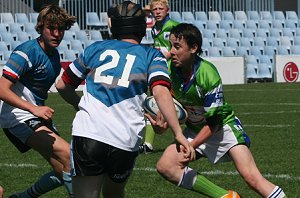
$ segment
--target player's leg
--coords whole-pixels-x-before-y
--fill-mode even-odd
[[[203,176],[199,174],[191,168],[187,166],[187,164],[181,162],[185,160],[184,159],[183,153],[179,153],[177,152],[175,144],[169,145],[159,160],[157,164],[157,170],[165,179],[178,186],[187,189],[206,195],[206,196],[219,198],[224,196],[225,197],[229,192],[213,183]]]
[[[61,178],[61,173],[63,169],[63,165],[55,159],[54,158],[50,158],[51,162],[52,163],[50,163],[54,170],[54,172],[52,171],[43,175],[38,181],[29,188],[23,192],[21,193],[16,193],[26,196],[32,195],[32,197],[41,195],[62,185],[63,182]],[[29,149],[30,149],[32,145],[26,144],[25,143],[37,134],[28,124],[24,123],[20,123],[20,124],[8,129],[4,129],[4,130],[6,134],[10,134],[10,138],[9,139],[21,152],[25,152]],[[52,150],[52,146],[51,148],[48,148],[48,150]],[[51,143],[50,142],[46,145],[50,145]],[[36,123],[39,121],[35,122]],[[21,149],[24,148],[26,149]]]
[[[99,175],[101,176],[74,176],[73,179],[74,198],[98,198],[100,194],[103,182],[103,175]]]
[[[0,198],[3,198],[4,190],[2,186],[0,186]]]
[[[49,163],[58,176],[58,177],[62,179],[63,183],[67,190],[70,195],[73,195],[72,188],[72,179],[70,173],[70,147],[69,143],[55,133],[50,130],[46,126],[41,126],[35,133],[28,138],[27,143],[29,146],[41,154]]]
[[[153,146],[155,135],[155,133],[150,122],[148,120],[146,123],[145,135],[144,138],[145,138],[144,142],[141,146],[140,144],[140,153],[143,153],[148,154],[153,152]]]
[[[126,182],[117,183],[111,180],[111,178],[107,175],[105,175],[104,180],[103,188],[102,190],[102,194],[104,198],[113,198],[120,197],[118,198],[125,197],[125,187],[127,182],[125,181]]]
[[[231,156],[238,171],[243,178],[249,186],[262,196],[264,197],[273,198],[280,198],[285,197],[285,195],[281,188],[275,185],[263,177],[256,165],[256,164],[252,155],[248,147],[244,145],[238,145],[231,148],[229,152]]]

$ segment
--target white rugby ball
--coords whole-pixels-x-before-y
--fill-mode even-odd
[[[156,117],[157,113],[159,110],[158,106],[155,100],[154,96],[148,96],[145,100],[144,104],[144,108],[146,112],[150,114],[152,117]],[[173,98],[174,103],[177,114],[178,119],[181,124],[185,122],[188,117],[188,113],[187,112],[183,107],[177,100]]]

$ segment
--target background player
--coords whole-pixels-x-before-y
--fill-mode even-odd
[[[202,44],[202,36],[198,28],[191,24],[182,23],[172,29],[170,36],[172,60],[171,71],[170,77],[171,77],[172,90],[176,99],[184,105],[189,115],[184,132],[185,136],[190,140],[197,153],[197,158],[206,157],[213,164],[232,160],[237,170],[248,185],[263,197],[274,198],[280,198],[285,197],[284,193],[280,187],[276,186],[264,178],[258,169],[251,153],[249,149],[250,141],[243,128],[241,123],[235,115],[232,109],[226,102],[224,96],[222,82],[217,70],[213,64],[197,56],[202,52],[201,48]],[[214,184],[187,165],[191,160],[186,160],[182,154],[177,152],[174,144],[171,144],[164,152],[157,164],[157,170],[167,180],[180,187],[195,191],[206,195],[210,197],[232,197],[233,192],[225,190]],[[157,122],[149,118],[156,128],[164,126],[157,124],[163,121]]]
[[[109,40],[96,42],[85,49],[78,59],[69,65],[56,85],[59,92],[65,100],[79,110],[73,120],[72,133],[72,156],[74,169],[73,186],[75,197],[85,198],[96,198],[102,191],[103,197],[125,197],[124,189],[128,178],[133,170],[145,124],[143,105],[149,87],[155,98],[161,111],[174,133],[176,140],[184,146],[186,158],[194,158],[194,150],[184,137],[176,115],[175,107],[169,90],[170,84],[166,60],[159,51],[151,47],[139,45],[146,31],[146,25],[145,14],[140,5],[125,0],[123,3],[110,9],[111,27],[112,36],[119,40]],[[74,90],[84,80],[86,82],[81,100]]]
[[[41,154],[49,163],[54,170],[45,174],[32,186],[25,191],[11,196],[12,197],[37,197],[63,184],[65,185],[70,195],[72,194],[72,189],[70,173],[69,147],[69,143],[60,137],[52,123],[51,119],[54,113],[53,109],[45,105],[45,101],[48,96],[47,92],[54,83],[61,70],[60,57],[56,48],[60,43],[63,38],[65,30],[69,29],[74,23],[76,19],[74,16],[70,16],[66,11],[59,7],[54,5],[49,5],[42,9],[37,20],[36,29],[40,36],[36,39],[27,41],[15,48],[3,69],[3,74],[0,80],[0,126],[11,141],[21,152],[25,152],[32,148]]]
[[[170,9],[169,3],[168,0],[151,0],[149,4],[150,4],[150,7],[151,11],[155,18],[155,23],[153,27],[152,28],[152,36],[154,40],[154,47],[162,52],[168,61],[168,66],[170,66],[171,60],[170,61],[171,56],[170,51],[171,47],[170,45],[169,36],[171,29],[175,26],[179,24],[179,22],[177,22],[171,19],[169,15]],[[140,146],[140,152],[143,153],[151,153],[153,150],[153,145],[155,134],[150,123],[147,124],[144,143]]]

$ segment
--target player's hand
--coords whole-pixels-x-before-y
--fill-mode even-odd
[[[195,150],[190,142],[185,138],[183,134],[180,135],[175,137],[176,141],[176,147],[178,152],[183,152],[184,154],[185,159],[188,161],[192,161],[196,159],[196,154]]]
[[[160,111],[158,111],[156,117],[152,117],[150,114],[146,113],[145,114],[145,115],[149,120],[154,130],[157,134],[161,134],[167,130],[168,129],[168,125]]]
[[[42,118],[46,120],[51,119],[54,113],[54,110],[51,108],[47,106],[34,106],[31,111],[32,114],[38,117]]]

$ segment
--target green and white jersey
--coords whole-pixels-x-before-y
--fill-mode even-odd
[[[211,63],[198,57],[196,64],[194,66],[194,72],[189,82],[183,82],[181,75],[180,69],[171,66],[171,74],[170,74],[172,85],[172,89],[174,93],[175,98],[185,107],[188,112],[188,119],[186,123],[187,127],[193,129],[197,134],[205,124],[207,118],[212,117],[216,115],[221,115],[223,118],[223,125],[227,124],[235,119],[234,113],[232,109],[225,101],[223,93],[223,88],[222,81],[218,72],[215,66]]]
[[[170,51],[171,47],[171,45],[169,39],[171,29],[179,24],[179,22],[173,20],[168,16],[167,15],[163,22],[163,25],[161,30],[156,30],[156,26],[153,26],[152,31],[152,36],[154,40],[154,44],[153,46],[160,51],[164,53]],[[170,66],[171,62],[170,58],[167,65]]]

